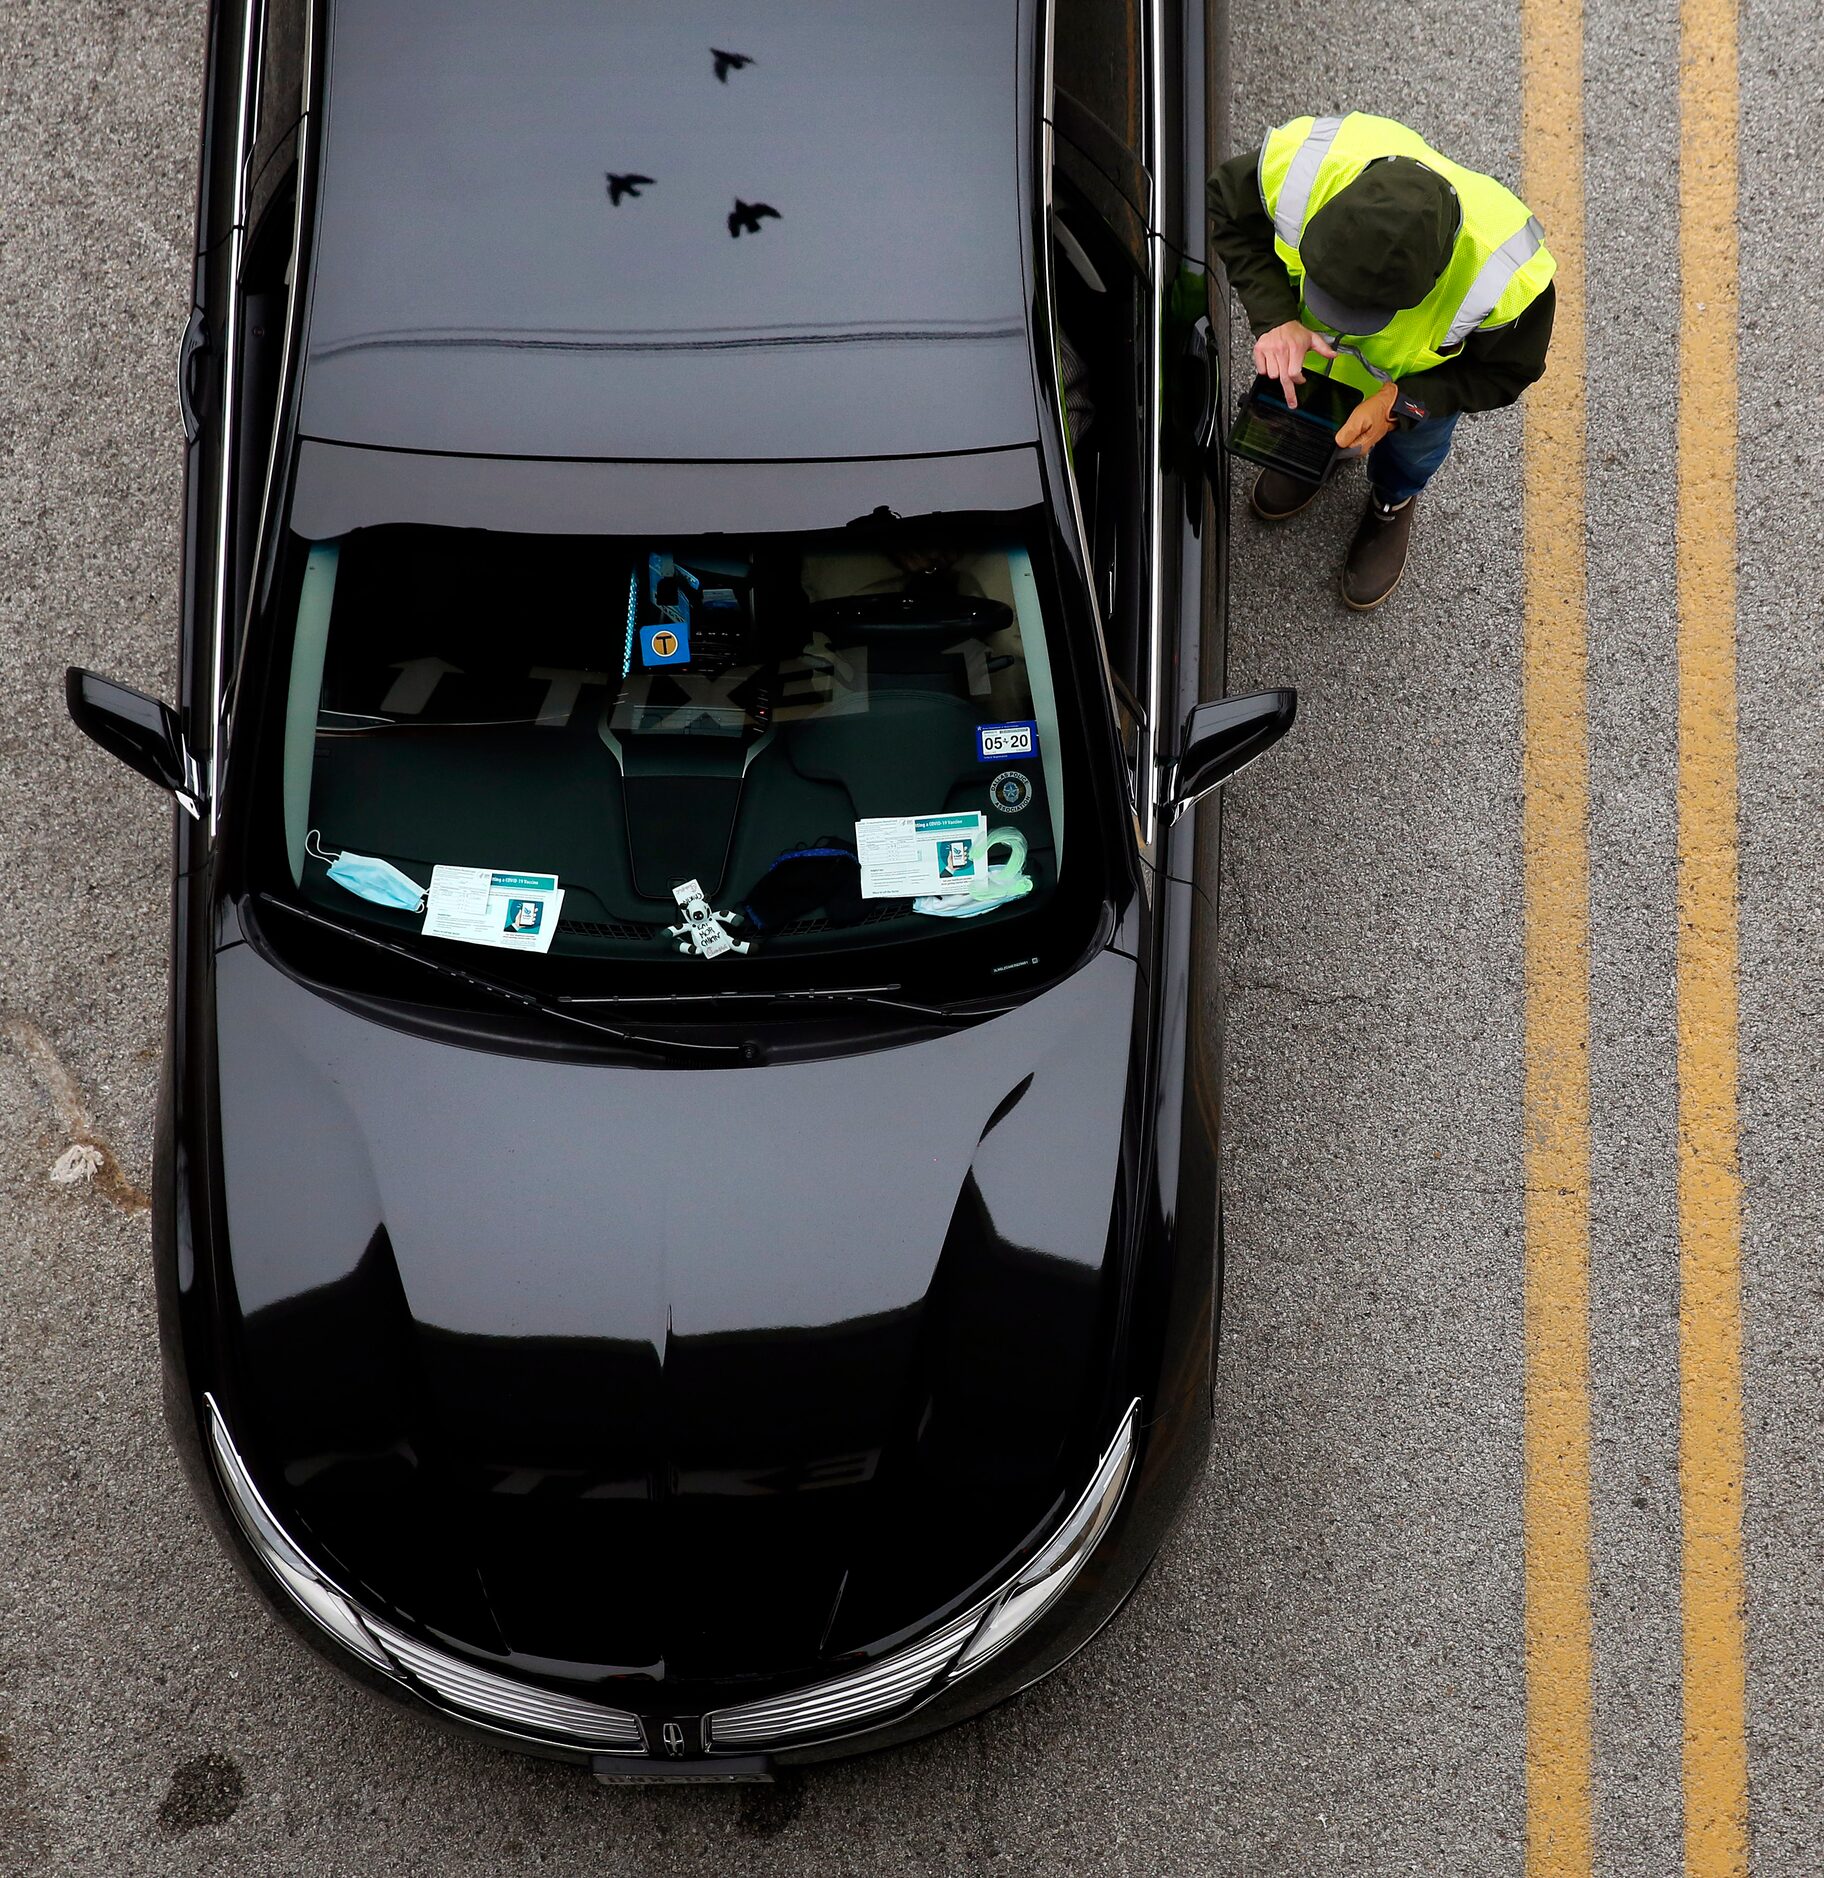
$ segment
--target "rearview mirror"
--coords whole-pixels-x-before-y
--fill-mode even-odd
[[[102,748],[172,795],[191,817],[201,817],[201,792],[197,768],[184,743],[177,715],[169,706],[142,693],[81,668],[67,668],[65,700],[74,723]]]
[[[1290,688],[1280,688],[1197,705],[1187,718],[1179,756],[1165,796],[1174,817],[1201,796],[1216,788],[1270,748],[1291,728],[1296,712],[1297,692]]]

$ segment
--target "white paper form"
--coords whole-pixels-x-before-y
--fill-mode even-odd
[[[855,827],[863,899],[963,895],[986,873],[986,815],[976,812],[858,820]]]
[[[421,932],[426,936],[542,954],[550,949],[565,896],[555,875],[439,865],[434,868]]]

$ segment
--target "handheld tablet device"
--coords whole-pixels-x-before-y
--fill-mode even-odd
[[[1310,371],[1297,389],[1297,409],[1287,406],[1277,379],[1258,376],[1240,407],[1225,446],[1233,454],[1310,484],[1321,484],[1337,457],[1335,434],[1359,401],[1361,395],[1353,388]]]

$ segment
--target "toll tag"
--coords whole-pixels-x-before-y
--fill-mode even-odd
[[[964,895],[985,875],[986,817],[978,812],[858,820],[855,827],[863,899]]]
[[[682,621],[672,622],[668,621],[641,627],[639,631],[640,659],[643,667],[658,668],[688,663],[691,657],[688,625]]]
[[[554,938],[564,894],[555,875],[457,867],[434,867],[421,933],[426,936],[523,951],[546,953]]]
[[[978,744],[978,761],[986,762],[1034,756],[1037,749],[1037,723],[1029,720],[978,726],[976,732]]]

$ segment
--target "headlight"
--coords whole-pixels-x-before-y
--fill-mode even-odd
[[[972,1670],[1007,1646],[1059,1597],[1081,1569],[1116,1510],[1132,1466],[1134,1425],[1139,1404],[1137,1398],[1129,1407],[1121,1426],[1084,1494],[1048,1545],[1005,1589],[951,1669],[952,1677]]]
[[[1132,1466],[1139,1399],[1131,1404],[1087,1488],[1047,1545],[1002,1590],[920,1642],[851,1675],[834,1678],[781,1697],[718,1711],[705,1718],[706,1741],[712,1747],[757,1749],[843,1735],[864,1728],[971,1671],[1005,1648],[1059,1598],[1084,1564],[1116,1510]]]
[[[349,1650],[394,1679],[503,1729],[600,1750],[638,1751],[644,1743],[641,1727],[634,1715],[493,1673],[422,1643],[362,1613],[312,1565],[272,1515],[227,1434],[222,1415],[212,1396],[204,1394],[210,1444],[228,1501],[251,1547],[295,1603]]]
[[[289,1538],[269,1510],[227,1434],[221,1413],[213,1397],[205,1392],[209,1439],[218,1472],[237,1522],[256,1553],[296,1604],[348,1649],[376,1667],[392,1672],[394,1665],[366,1629],[351,1603],[322,1576]]]

